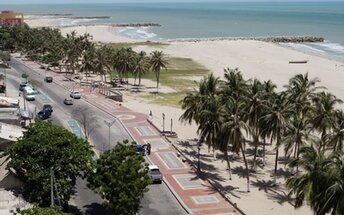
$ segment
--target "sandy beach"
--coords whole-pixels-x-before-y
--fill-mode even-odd
[[[160,49],[165,52],[168,56],[176,57],[191,58],[202,65],[217,76],[222,78],[224,73],[223,68],[238,68],[243,74],[245,78],[257,78],[262,81],[267,80],[271,80],[277,85],[279,90],[282,90],[284,85],[288,84],[288,80],[296,74],[308,72],[310,78],[318,78],[321,80],[320,85],[324,86],[332,93],[344,101],[344,87],[343,83],[344,77],[344,62],[339,62],[300,52],[280,46],[281,45],[257,41],[238,41],[212,41],[190,42],[172,42]],[[294,214],[311,215],[312,213],[309,207],[305,206],[296,211],[285,199],[284,181],[283,177],[279,178],[279,187],[273,189],[266,186],[272,178],[270,177],[274,159],[273,147],[268,147],[267,164],[264,169],[259,169],[257,174],[252,174],[252,184],[256,184],[249,193],[244,193],[246,180],[238,173],[233,175],[233,180],[228,180],[225,162],[220,159],[214,161],[207,159],[206,163],[214,166],[225,178],[220,185],[224,188],[232,187],[231,191],[226,191],[228,197],[248,214],[271,215],[275,214],[284,215]],[[141,98],[139,94],[130,94],[126,93],[123,105],[137,111],[148,115],[151,110],[153,114],[153,121],[158,127],[162,128],[162,113],[165,113],[168,120],[167,127],[168,131],[170,128],[170,118],[173,122],[173,131],[177,131],[179,139],[190,139],[197,138],[197,127],[194,125],[184,125],[177,121],[182,113],[182,109],[152,104]],[[88,33],[92,35],[94,40],[105,43],[114,42],[133,42],[138,41],[118,35],[112,27],[103,25],[98,26],[89,26],[67,27],[61,28],[63,35],[74,30],[79,34]],[[48,25],[53,20],[27,20],[27,24],[34,27]],[[158,49],[154,47],[138,46],[135,50],[143,50],[150,52]],[[240,162],[232,162],[233,167],[239,169],[244,165]],[[307,61],[307,63],[301,64],[292,64],[288,61]],[[181,149],[187,149],[187,147],[180,145]],[[206,149],[203,149],[203,154],[207,154]],[[145,82],[154,86],[155,83]],[[286,168],[281,165],[282,171]]]

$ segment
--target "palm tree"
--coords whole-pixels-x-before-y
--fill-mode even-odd
[[[298,159],[299,157],[299,149],[306,145],[308,140],[312,138],[310,138],[310,133],[313,127],[311,123],[310,122],[310,118],[306,115],[302,115],[299,113],[294,113],[290,118],[286,128],[284,136],[282,139],[282,143],[284,143],[285,153],[289,157],[291,153],[292,149],[294,149],[294,158]],[[298,175],[299,166],[296,166],[296,174]],[[279,147],[279,145],[276,146]]]
[[[148,73],[149,69],[149,60],[146,56],[146,53],[144,51],[140,51],[138,55],[136,60],[133,73],[134,73],[135,79],[135,84],[136,82],[136,78],[138,75],[139,82],[139,86],[141,86],[141,79],[144,74]]]
[[[288,103],[286,95],[284,92],[277,94],[272,98],[272,102],[270,102],[268,108],[267,106],[265,115],[261,117],[261,126],[263,127],[262,132],[262,136],[269,136],[271,139],[271,143],[274,139],[276,142],[276,155],[275,159],[274,178],[274,184],[276,184],[277,176],[277,168],[279,151],[279,147],[281,143],[284,132],[287,126],[289,116],[294,110],[293,106]]]
[[[128,84],[129,72],[134,70],[135,54],[135,52],[131,49],[133,48],[121,48],[117,53],[115,61],[115,66],[119,74],[122,81],[122,77],[125,77],[126,79],[127,87],[128,89]]]
[[[264,91],[263,96],[264,101],[265,99],[265,106],[271,106],[272,103],[275,97],[275,90],[277,86],[274,84],[270,80],[268,81],[264,81],[263,86]],[[266,143],[267,134],[261,131],[264,130],[264,125],[262,125],[261,121],[261,117],[267,115],[266,108],[264,108],[262,113],[260,119],[258,120],[259,124],[261,139],[263,139],[263,166],[265,166],[266,145]]]
[[[336,110],[334,121],[332,128],[332,132],[325,135],[326,142],[328,142],[333,149],[333,151],[343,152],[344,148],[344,113],[342,110],[338,110],[337,112]]]
[[[166,68],[164,69],[168,68],[166,67],[168,63],[167,59],[165,58],[165,54],[161,51],[154,51],[151,53],[151,57],[150,62],[152,70],[155,72],[157,83],[157,91],[158,93],[159,86],[160,72],[162,68]]]
[[[327,133],[334,125],[336,117],[336,111],[335,106],[343,102],[330,93],[322,92],[317,94],[317,95],[313,100],[315,104],[314,107],[314,112],[313,110],[314,116],[312,117],[312,121],[314,128],[316,128],[320,133],[321,131],[321,137],[323,138]],[[321,146],[319,147],[323,147],[325,146]]]
[[[241,73],[238,69],[239,68],[234,69],[230,69],[228,68],[224,70],[225,74],[224,75],[224,81],[221,82],[221,91],[222,97],[225,101],[227,97],[231,97],[235,99],[241,99],[241,97],[245,96],[247,92],[247,82],[249,81],[244,80],[244,79]]]
[[[220,136],[224,138],[224,142],[230,143],[233,152],[237,153],[241,150],[244,161],[246,169],[247,187],[247,192],[250,192],[250,184],[249,171],[247,162],[245,154],[244,145],[245,143],[244,130],[247,134],[249,128],[244,119],[245,111],[245,103],[241,100],[237,100],[231,97],[229,97],[226,102],[222,111],[223,123],[222,131],[224,135]]]
[[[293,104],[294,102],[296,112],[301,112],[299,113],[304,114],[306,113],[312,109],[312,99],[316,97],[316,91],[320,89],[324,89],[324,87],[319,87],[315,85],[321,80],[314,78],[316,79],[309,79],[308,74],[307,72],[305,75],[299,74],[295,76],[289,80],[289,84],[287,87],[288,98]]]
[[[344,161],[343,154],[335,153],[331,156],[332,160],[332,167],[327,171],[330,179],[329,187],[327,189],[324,195],[320,195],[321,201],[317,206],[317,211],[319,211],[319,214],[324,214],[332,211],[331,215],[332,214],[336,215],[340,215],[344,214]]]
[[[248,123],[250,127],[250,135],[251,133],[253,139],[253,143],[255,147],[254,151],[253,168],[255,172],[256,170],[256,160],[259,141],[260,134],[259,119],[261,116],[266,102],[263,97],[264,97],[264,91],[263,86],[259,80],[258,79],[254,79],[252,83],[247,87],[247,92],[245,97],[246,109],[247,113]]]
[[[181,101],[182,107],[185,111],[181,116],[179,120],[183,122],[192,123],[190,122],[195,121],[198,126],[199,142],[205,141],[209,149],[212,148],[215,156],[216,141],[217,135],[219,131],[221,123],[220,111],[221,105],[219,98],[217,96],[218,93],[219,79],[214,77],[213,72],[209,75],[201,80],[198,86],[198,89],[195,89],[193,93],[188,93],[186,97]]]
[[[85,72],[86,78],[87,81],[88,79],[89,73],[92,71],[94,71],[95,65],[95,51],[94,47],[92,47],[85,51],[85,54],[84,52],[83,57],[81,63],[80,72]]]
[[[310,205],[315,212],[315,214],[326,214],[324,213],[318,213],[322,210],[318,207],[324,204],[326,200],[324,195],[329,185],[329,178],[328,171],[331,166],[332,162],[331,156],[328,157],[318,151],[312,146],[300,149],[300,158],[292,160],[289,164],[290,167],[300,166],[306,172],[302,175],[293,177],[288,179],[286,183],[286,188],[290,191],[289,195],[294,194],[295,196],[295,207],[297,208],[301,206],[305,200],[310,203]]]

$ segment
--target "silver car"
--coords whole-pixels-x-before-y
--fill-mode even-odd
[[[158,167],[159,166],[153,165],[149,165],[148,168],[148,172],[153,183],[158,182],[156,183],[161,183],[163,179],[163,176]]]
[[[81,97],[81,95],[79,91],[74,90],[74,92],[73,90],[70,94],[70,97],[76,99],[80,99]]]

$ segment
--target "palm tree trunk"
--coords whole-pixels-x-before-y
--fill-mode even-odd
[[[160,76],[159,78],[160,74],[160,71],[158,71],[156,72],[157,84],[157,93],[159,89],[159,80]]]
[[[265,166],[265,158],[266,144],[266,140],[264,137],[263,144],[263,166]]]
[[[300,144],[298,141],[297,146],[297,161],[299,158],[299,152]],[[298,176],[299,171],[299,167],[297,164],[296,169],[296,176]]]
[[[247,192],[250,192],[250,186],[249,171],[248,166],[245,154],[245,151],[242,144],[240,144],[240,149],[241,147],[242,154],[244,161],[246,169],[247,179]],[[245,140],[243,140],[244,142],[245,144]]]
[[[257,165],[256,159],[257,157],[258,143],[259,139],[258,141],[258,136],[256,135],[254,135],[253,140],[254,138],[254,143],[255,147],[254,152],[253,165],[253,169],[256,173]]]
[[[139,86],[141,86],[141,73],[139,73]]]
[[[229,174],[229,180],[232,180],[231,175],[231,169],[230,162],[228,154],[228,149],[226,149],[224,153],[224,155],[225,155],[228,168]]]
[[[279,151],[277,147],[276,152],[275,162],[274,175],[274,180],[273,185],[275,186],[277,182],[277,171],[278,159],[278,155]]]

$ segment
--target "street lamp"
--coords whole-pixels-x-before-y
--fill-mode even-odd
[[[163,134],[165,131],[165,115],[166,114],[162,113],[163,121]]]
[[[108,139],[109,151],[111,148],[111,144],[110,143],[111,141],[110,140],[111,134],[110,129],[112,125],[116,122],[116,119],[111,122],[107,122],[109,121],[104,120],[104,122],[108,127],[109,128]],[[103,150],[104,152],[104,148],[103,146]]]

